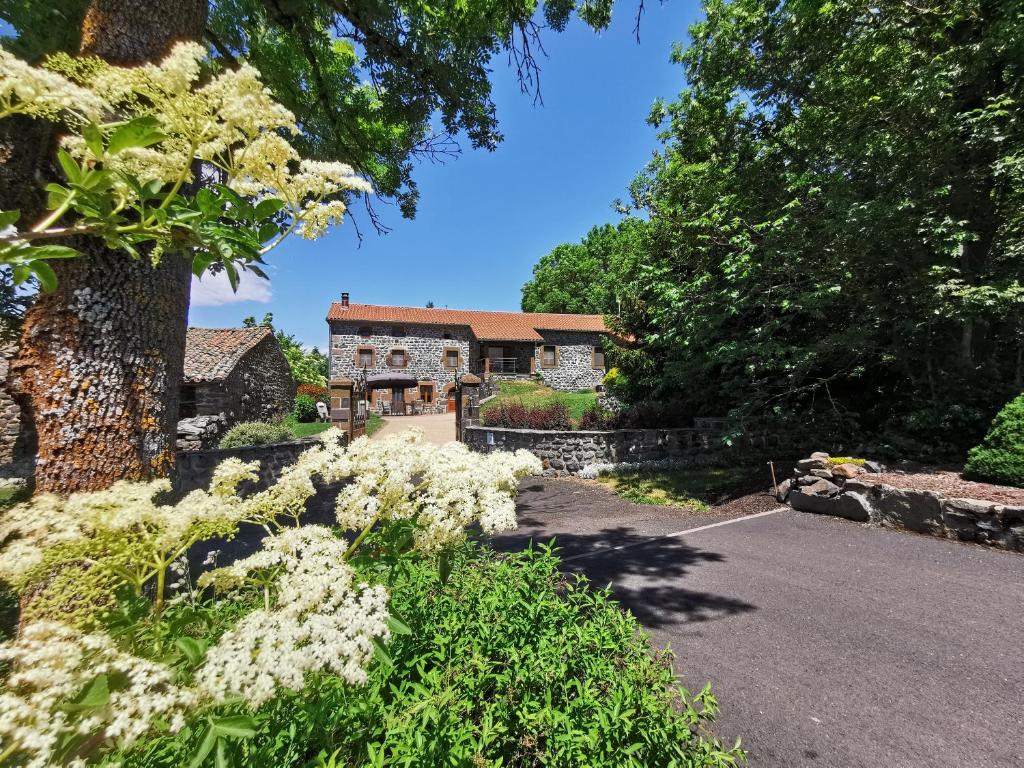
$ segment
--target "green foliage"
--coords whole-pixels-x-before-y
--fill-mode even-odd
[[[995,417],[982,443],[970,450],[964,473],[965,477],[973,479],[1024,487],[1024,394],[1021,394],[1005,406]]]
[[[365,428],[365,433],[367,436],[371,436],[381,428],[384,426],[384,419],[379,414],[371,412],[367,416]]]
[[[275,334],[284,355],[289,365],[293,378],[297,385],[310,385],[325,388],[327,383],[328,360],[315,346],[308,353],[301,343],[292,334],[288,334],[277,328]],[[273,314],[268,312],[258,324],[253,316],[249,316],[243,319],[243,327],[251,327],[263,326],[274,329],[273,320]]]
[[[252,422],[243,422],[235,425],[225,433],[219,444],[219,448],[232,448],[277,443],[290,441],[294,435],[287,425],[280,423]]]
[[[614,287],[622,304],[613,323],[637,342],[608,355],[629,383],[622,395],[632,400],[682,394],[699,414],[761,419],[799,418],[805,432],[845,439],[851,433],[920,454],[962,455],[1000,405],[1019,390],[1024,370],[1017,361],[1024,342],[1024,66],[1020,51],[1024,20],[1014,3],[950,0],[904,3],[705,0],[705,18],[691,29],[691,43],[672,54],[684,70],[686,87],[675,101],[655,103],[649,118],[660,130],[663,148],[631,185],[632,204],[646,213],[640,256],[580,283],[567,274],[575,296]],[[558,262],[577,245],[557,248]]]
[[[522,288],[522,310],[529,312],[543,312],[589,314],[617,314],[622,285],[615,278],[635,268],[637,260],[642,252],[640,247],[644,223],[638,219],[627,219],[617,226],[607,225],[592,228],[580,243],[558,245],[533,267],[533,276]]]
[[[393,572],[389,585],[394,615],[400,617],[365,686],[353,689],[328,676],[313,680],[301,695],[280,696],[256,713],[256,735],[236,747],[233,764],[287,766],[484,765],[523,766],[546,765],[620,768],[666,766],[729,766],[741,759],[739,749],[724,749],[706,734],[708,722],[718,707],[708,688],[691,697],[675,680],[668,650],[650,656],[648,640],[633,617],[621,611],[605,591],[591,591],[580,578],[561,575],[557,556],[547,547],[503,557],[483,548],[467,546],[449,554],[450,576],[441,581],[436,561],[409,561]],[[125,768],[152,768],[185,764],[203,735],[195,728],[157,739],[121,758]]]
[[[295,395],[292,414],[295,420],[300,423],[307,423],[315,421],[319,415],[316,406],[316,402],[311,396],[304,394]]]

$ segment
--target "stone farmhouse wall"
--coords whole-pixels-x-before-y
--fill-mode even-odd
[[[198,416],[211,416],[223,414],[227,426],[244,421],[268,421],[283,416],[291,410],[295,391],[295,384],[287,362],[276,340],[268,336],[247,352],[224,380],[194,384],[196,393],[196,412]]]
[[[375,350],[374,365],[366,370],[369,374],[400,371],[421,380],[434,381],[437,398],[443,397],[447,386],[454,383],[456,370],[461,374],[470,372],[472,363],[479,355],[479,346],[466,327],[453,326],[449,328],[429,325],[404,325],[405,336],[395,336],[394,331],[397,326],[354,321],[350,322],[331,321],[330,379],[349,378],[359,382],[363,368],[357,365],[356,352],[361,347],[371,347]],[[388,366],[387,358],[392,349],[406,350],[409,364],[402,369]],[[460,350],[461,364],[458,369],[446,368],[444,356],[445,350],[454,348]],[[371,328],[371,335],[367,337],[360,336],[360,328]]]
[[[548,386],[560,390],[592,389],[603,382],[605,368],[593,368],[593,354],[595,347],[600,351],[602,342],[602,335],[595,333],[544,330],[540,332],[545,340],[536,347],[536,370]],[[541,366],[543,345],[554,345],[558,347],[559,366],[553,368],[545,368]]]
[[[0,477],[4,474],[22,475],[31,473],[34,459],[35,436],[31,424],[21,419],[21,411],[10,391],[8,383],[9,366],[17,351],[16,347],[12,346],[0,350],[0,469]]]
[[[601,431],[543,431],[469,426],[464,429],[464,442],[474,450],[485,453],[498,450],[513,451],[519,449],[530,450],[543,461],[545,476],[576,475],[591,464],[635,464],[659,461],[699,464],[712,464],[722,459],[726,449],[719,440],[719,431],[697,428],[653,429],[632,429]]]

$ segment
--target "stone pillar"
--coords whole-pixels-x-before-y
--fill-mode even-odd
[[[332,425],[345,431],[348,437],[348,443],[365,432],[365,423],[357,425],[357,404],[354,397],[355,389],[355,382],[349,378],[331,379],[329,388],[330,404],[330,418]]]
[[[463,429],[468,426],[480,425],[479,390],[481,379],[472,374],[466,374],[460,378],[459,386],[455,388],[456,400],[456,437],[458,441],[463,441]]]

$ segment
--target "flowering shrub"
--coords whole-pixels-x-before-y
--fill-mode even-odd
[[[604,591],[592,591],[576,577],[565,578],[551,547],[541,547],[501,556],[483,547],[464,544],[452,550],[453,571],[443,586],[430,559],[411,561],[392,573],[391,609],[402,617],[408,631],[393,634],[387,648],[388,658],[369,667],[367,684],[355,689],[334,676],[311,677],[302,695],[275,697],[259,711],[256,736],[238,745],[235,766],[384,766],[501,765],[516,768],[543,765],[629,768],[731,766],[740,760],[740,750],[723,748],[707,732],[717,704],[707,688],[691,697],[676,681],[668,651],[651,656],[647,638],[632,616],[623,612]],[[182,732],[155,737],[142,749],[112,756],[126,768],[187,765],[199,735]]]
[[[34,273],[45,290],[54,290],[56,279],[46,260],[79,255],[72,247],[47,243],[84,235],[104,238],[106,244],[138,256],[140,243],[151,243],[153,260],[173,242],[175,249],[195,248],[194,271],[199,276],[213,263],[221,264],[234,287],[239,266],[259,273],[263,255],[293,232],[314,240],[343,219],[345,193],[372,191],[346,164],[301,159],[287,137],[300,134],[294,115],[274,100],[254,69],[246,63],[201,82],[206,49],[194,42],[179,43],[161,63],[119,68],[95,58],[77,59],[62,53],[53,56],[39,69],[0,49],[0,119],[18,114],[60,123],[67,131],[57,158],[68,183],[47,185],[49,213],[38,222],[21,222],[19,211],[0,211],[0,263],[13,267],[14,282],[21,283]],[[205,186],[193,195],[183,193],[201,166]]]
[[[301,383],[297,386],[296,394],[309,396],[315,400],[326,401],[328,394],[328,388],[317,384]]]
[[[307,423],[315,421],[318,416],[315,399],[307,394],[297,394],[294,399],[293,410],[293,415],[296,421],[303,423]]]
[[[256,445],[271,444],[290,441],[294,437],[287,425],[280,423],[256,422],[242,422],[235,425],[224,434],[219,443],[219,448],[233,448]]]
[[[573,428],[569,409],[564,403],[556,402],[532,408],[528,408],[521,403],[511,402],[504,402],[484,413],[483,422],[487,426],[520,429],[549,430],[567,430]]]
[[[369,661],[393,632],[409,631],[388,609],[387,575],[378,571],[388,563],[440,553],[444,576],[448,549],[462,539],[469,524],[494,532],[516,526],[512,496],[522,475],[540,471],[539,461],[528,453],[479,456],[457,443],[437,449],[415,431],[372,443],[362,438],[345,450],[340,432],[332,430],[283,472],[275,486],[243,498],[237,493],[240,482],[257,478],[258,463],[229,459],[219,465],[208,489],[193,491],[176,503],[161,503],[169,483],[120,483],[106,491],[75,494],[65,499],[43,494],[8,511],[0,523],[0,576],[17,586],[23,602],[21,637],[0,647],[0,660],[11,667],[0,699],[0,763],[33,766],[70,763],[132,744],[159,724],[173,732],[189,723],[189,732],[202,734],[189,761],[198,766],[216,748],[218,765],[235,740],[256,734],[253,713],[283,690],[300,691],[313,672],[352,686],[365,682]],[[268,532],[260,552],[200,577],[199,588],[167,596],[182,584],[167,585],[167,574],[185,570],[184,558],[193,545],[212,538],[231,539],[243,524],[260,525]],[[337,519],[342,529],[360,528],[350,542],[324,527],[298,525],[307,503],[315,493],[314,478],[328,484],[349,479],[337,500]],[[195,636],[197,622],[172,619],[186,608],[195,616],[205,611],[210,591],[218,601],[243,607],[236,621],[213,636]],[[376,584],[358,575],[357,566],[375,575]]]

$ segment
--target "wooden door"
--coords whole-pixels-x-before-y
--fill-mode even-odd
[[[405,390],[402,388],[392,388],[392,403],[391,408],[392,414],[401,415],[405,413],[404,402],[404,398]]]

